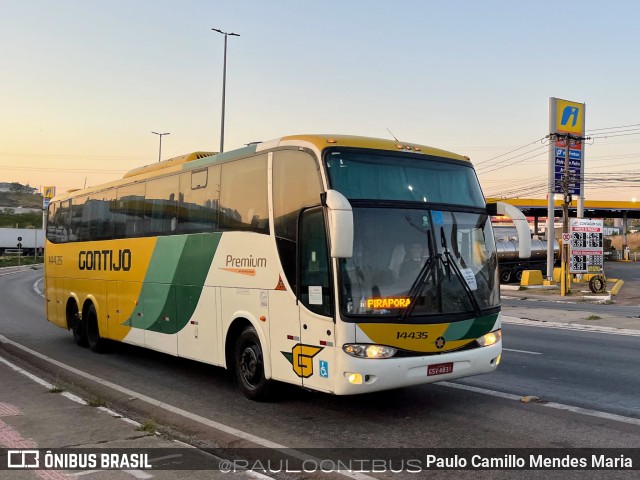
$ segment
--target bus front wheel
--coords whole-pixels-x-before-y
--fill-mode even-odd
[[[264,357],[260,342],[257,333],[253,327],[249,326],[242,331],[236,343],[235,356],[235,374],[238,385],[243,394],[248,398],[252,400],[264,400],[268,398],[270,387],[270,381],[265,378],[264,369]]]

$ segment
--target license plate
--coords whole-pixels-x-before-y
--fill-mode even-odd
[[[453,372],[453,362],[447,362],[449,363],[444,363],[432,365],[428,366],[427,372],[429,376],[439,375],[451,373]]]

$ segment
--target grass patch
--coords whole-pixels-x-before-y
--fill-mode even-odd
[[[87,401],[88,405],[92,407],[103,407],[107,404],[106,403],[105,399],[99,396],[95,396],[97,397],[93,397]]]
[[[49,391],[49,393],[60,393],[64,391],[64,389],[60,387],[54,386]]]
[[[597,315],[591,315],[587,317],[586,320],[597,320],[601,319],[601,317]]]
[[[29,265],[42,264],[44,260],[42,256],[37,257],[29,256],[23,256],[19,259],[18,256],[4,256],[0,258],[0,267],[6,267],[22,265]]]
[[[151,420],[145,420],[143,424],[135,430],[140,431],[142,431],[151,434],[155,434],[157,427],[155,423]]]

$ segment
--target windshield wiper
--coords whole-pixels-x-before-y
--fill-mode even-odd
[[[422,267],[416,279],[409,290],[408,294],[409,300],[409,304],[402,313],[398,321],[404,321],[412,312],[415,307],[416,299],[422,291],[431,272],[435,264],[431,255]],[[438,259],[441,255],[437,255]]]
[[[467,282],[450,252],[447,246],[446,237],[444,233],[444,230],[441,226],[441,242],[444,256],[447,258],[446,267],[448,276],[450,276],[451,266],[456,276],[462,285],[468,297],[471,301],[475,309],[476,315],[480,316],[481,310],[479,305],[474,295]]]

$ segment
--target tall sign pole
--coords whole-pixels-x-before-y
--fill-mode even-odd
[[[563,235],[561,281],[561,295],[566,295],[568,288],[567,276],[568,272],[568,264],[569,208],[573,195],[584,198],[584,191],[583,144],[585,128],[585,104],[573,102],[551,97],[550,102],[550,132],[549,177],[547,233],[548,244],[547,257],[547,276],[550,281],[553,277],[553,255],[555,231],[553,227],[554,209],[554,198],[556,193],[561,193],[563,197]],[[582,199],[579,203],[582,211]],[[578,211],[579,216],[584,212]]]
[[[547,194],[548,206],[546,231],[547,243],[547,280],[553,283],[554,253],[554,248],[555,230],[554,226],[555,214],[555,180],[554,176],[555,170],[555,142],[549,141],[549,154],[548,159],[549,163],[548,172],[548,190]],[[555,131],[556,113],[556,98],[549,98],[549,128],[550,134]]]

